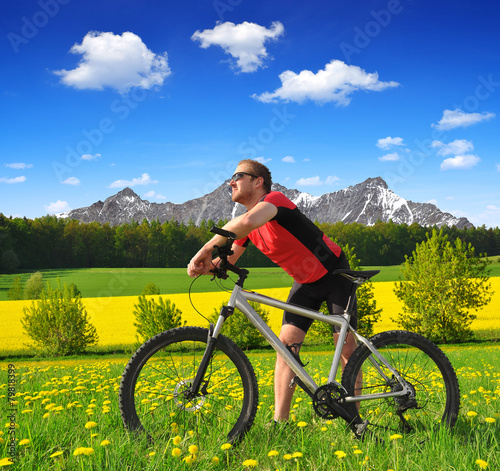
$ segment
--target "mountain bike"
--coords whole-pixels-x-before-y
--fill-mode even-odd
[[[248,358],[234,342],[222,334],[224,323],[237,307],[296,374],[290,386],[299,385],[310,398],[315,412],[322,419],[342,418],[356,437],[362,438],[371,432],[398,433],[417,432],[444,425],[452,427],[457,419],[460,403],[460,391],[455,371],[445,354],[432,342],[419,334],[398,330],[383,332],[368,339],[359,334],[350,324],[357,288],[380,271],[335,270],[334,274],[348,278],[352,283],[351,296],[343,315],[328,315],[243,289],[249,271],[232,265],[227,259],[232,253],[233,233],[214,227],[213,232],[227,237],[227,244],[215,248],[220,263],[214,269],[214,279],[227,279],[230,271],[238,276],[228,302],[221,310],[217,322],[208,328],[182,327],[165,331],[146,341],[135,353],[127,364],[120,384],[119,399],[122,420],[127,429],[144,433],[151,440],[168,439],[174,433],[196,433],[200,444],[204,437],[212,437],[215,429],[221,442],[235,443],[242,439],[252,426],[258,407],[258,386],[255,372]],[[283,344],[248,302],[286,310],[340,328],[339,337],[325,384],[319,385],[307,371],[298,354]],[[350,331],[359,345],[345,365],[340,382],[336,379],[345,338]]]

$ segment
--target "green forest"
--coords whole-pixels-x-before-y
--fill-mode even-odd
[[[162,223],[155,221],[134,222],[115,226],[94,222],[88,223],[48,216],[34,219],[20,218],[8,218],[0,213],[0,269],[4,272],[26,269],[116,267],[143,268],[185,267],[190,259],[202,245],[211,238],[210,228],[214,225],[223,226],[227,221],[205,221],[197,227],[194,223],[184,224],[172,220]],[[406,255],[410,256],[417,244],[424,241],[433,228],[421,226],[415,223],[411,225],[379,222],[371,227],[356,223],[347,224],[338,222],[317,224],[321,230],[340,245],[351,247],[363,266],[378,266],[397,265],[403,263]],[[476,254],[495,256],[500,254],[500,229],[481,227],[461,230],[455,227],[444,227],[444,233],[452,240],[459,239],[474,246]],[[271,262],[251,244],[240,260],[246,267],[273,266]]]

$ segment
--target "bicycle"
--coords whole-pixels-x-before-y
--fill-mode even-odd
[[[310,396],[316,414],[324,419],[343,418],[356,437],[363,438],[368,431],[382,430],[391,433],[415,432],[442,425],[453,427],[457,419],[460,403],[460,391],[455,371],[445,354],[432,342],[417,334],[404,331],[387,331],[366,339],[352,328],[349,321],[354,307],[356,288],[380,271],[355,271],[343,269],[333,272],[352,281],[351,297],[343,315],[331,316],[243,289],[249,271],[228,263],[235,234],[215,227],[211,231],[229,238],[224,246],[214,247],[221,263],[213,269],[214,278],[227,279],[230,271],[238,276],[228,303],[222,308],[216,324],[211,323],[209,329],[198,327],[181,327],[163,332],[145,342],[133,355],[126,367],[120,384],[119,401],[122,420],[127,430],[145,432],[148,439],[159,440],[170,437],[173,431],[197,433],[199,442],[217,427],[221,442],[235,443],[242,439],[252,426],[258,407],[258,387],[255,372],[248,358],[232,340],[221,334],[225,320],[238,308],[296,374],[290,385],[297,384]],[[319,386],[306,370],[298,355],[284,345],[251,306],[249,301],[290,311],[341,328],[326,384]],[[343,345],[348,331],[354,335],[358,345],[344,369],[340,383],[336,379]],[[363,381],[356,383],[359,374]]]

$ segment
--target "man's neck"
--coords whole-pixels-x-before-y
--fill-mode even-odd
[[[248,211],[252,209],[262,198],[264,196],[268,193],[264,190],[258,193],[246,202],[243,203],[245,207],[246,207]]]

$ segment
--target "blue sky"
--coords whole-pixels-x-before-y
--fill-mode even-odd
[[[332,192],[380,175],[396,194],[416,202],[434,202],[441,210],[468,218],[475,226],[500,227],[500,31],[498,27],[500,4],[494,1],[406,0],[362,1],[230,0],[141,1],[135,0],[42,0],[5,3],[0,21],[2,32],[0,47],[2,63],[0,106],[2,112],[0,170],[0,213],[33,218],[90,205],[111,196],[127,185],[148,201],[181,203],[210,192],[231,176],[239,160],[256,157],[269,165],[275,182],[315,195]]]

